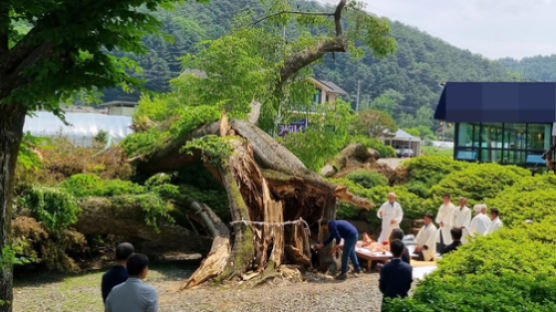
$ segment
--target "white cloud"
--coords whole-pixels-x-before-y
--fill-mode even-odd
[[[528,56],[556,54],[556,0],[363,0],[367,5],[367,10],[381,16],[387,17],[418,28],[434,36],[442,39],[458,47],[463,48],[490,58],[497,58],[509,56],[516,58]],[[334,5],[338,0],[320,0]]]

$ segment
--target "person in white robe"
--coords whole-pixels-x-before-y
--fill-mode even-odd
[[[471,221],[468,229],[469,235],[473,237],[485,235],[488,228],[491,222],[490,218],[486,215],[487,209],[487,204],[478,204],[474,206],[474,210],[476,214]]]
[[[491,222],[486,232],[486,234],[489,234],[494,232],[503,227],[503,224],[499,217],[499,212],[497,208],[491,208],[490,210],[490,214]]]
[[[403,218],[403,211],[401,206],[396,200],[396,195],[393,191],[388,194],[388,201],[382,204],[377,213],[377,217],[382,220],[381,228],[381,232],[378,241],[381,244],[388,239],[393,229],[398,228]]]
[[[425,223],[418,233],[415,239],[415,243],[416,245],[414,253],[418,255],[413,257],[413,258],[417,260],[432,261],[435,259],[436,251],[436,240],[438,231],[436,227],[433,222],[433,214],[427,213],[424,218]]]
[[[465,197],[460,197],[458,208],[457,206],[453,213],[452,227],[460,228],[462,231],[462,235],[461,242],[466,244],[467,240],[465,237],[469,235],[468,229],[470,225],[471,219],[471,209],[466,206],[467,200]]]
[[[437,242],[442,243],[445,245],[448,245],[452,243],[451,235],[450,231],[452,227],[454,209],[455,211],[456,207],[452,204],[450,195],[446,193],[443,197],[443,204],[439,208],[435,221],[438,225],[439,229],[437,237]]]

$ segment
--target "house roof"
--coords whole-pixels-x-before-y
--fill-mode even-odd
[[[395,134],[395,136],[390,140],[405,141],[410,141],[415,142],[420,141],[420,138],[414,136],[401,129],[398,129]]]
[[[526,122],[541,123],[556,122],[556,83],[534,82],[448,82],[445,86],[435,113],[435,119],[453,122],[507,122],[522,123]]]
[[[317,80],[319,81],[323,84],[329,88],[329,90],[327,90],[327,92],[344,95],[348,95],[348,93],[336,84],[334,82],[322,80]]]

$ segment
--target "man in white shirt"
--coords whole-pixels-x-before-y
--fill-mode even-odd
[[[486,214],[487,208],[486,204],[478,204],[474,206],[474,210],[476,214],[474,218],[472,219],[468,229],[469,235],[473,237],[485,235],[487,230],[490,225],[491,221]]]
[[[388,240],[391,233],[394,228],[398,228],[403,218],[403,211],[401,206],[396,200],[396,195],[393,191],[388,194],[388,201],[382,204],[377,213],[377,217],[382,220],[381,232],[378,241],[381,245],[383,241]]]
[[[489,234],[494,232],[503,227],[503,224],[499,217],[499,212],[497,208],[491,208],[490,211],[491,222],[486,232],[486,234]]]
[[[462,230],[462,237],[461,242],[466,243],[467,241],[466,236],[470,234],[468,234],[468,230],[471,220],[471,210],[466,206],[467,200],[465,197],[460,197],[458,207],[454,210],[453,215],[452,227],[458,228]]]
[[[415,239],[415,243],[416,245],[414,253],[418,255],[413,257],[414,259],[422,261],[433,261],[435,257],[436,251],[436,245],[437,229],[433,223],[433,214],[427,213],[424,218],[425,224],[419,231]]]
[[[455,207],[452,203],[450,194],[443,194],[443,204],[440,206],[435,220],[439,227],[439,232],[437,236],[437,241],[443,247],[452,243],[451,235],[450,231],[452,227],[453,217]]]

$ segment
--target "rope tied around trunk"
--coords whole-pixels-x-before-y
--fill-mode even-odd
[[[246,220],[243,218],[240,220],[231,221],[229,225],[242,224],[246,225],[265,226],[279,226],[292,225],[303,224],[306,231],[310,231],[308,223],[302,218],[298,218],[300,219],[281,222],[274,222],[254,221]]]

